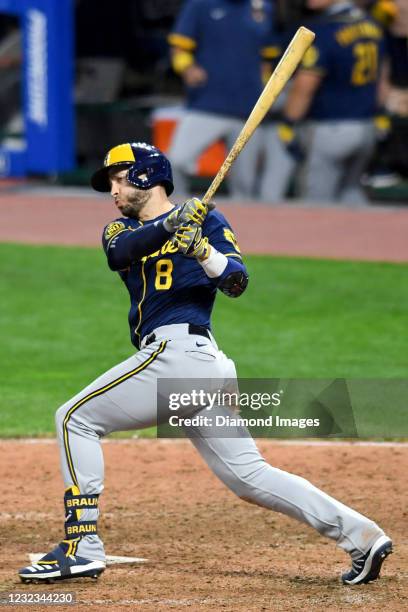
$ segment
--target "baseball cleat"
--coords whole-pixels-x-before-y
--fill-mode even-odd
[[[50,582],[72,578],[87,577],[97,579],[106,567],[103,561],[90,560],[69,553],[69,547],[66,542],[62,542],[54,550],[42,557],[39,561],[19,570],[18,574],[23,583],[29,583]]]
[[[392,540],[385,535],[378,538],[369,551],[365,555],[361,554],[357,557],[357,552],[353,553],[356,555],[354,559],[352,554],[352,567],[350,571],[342,575],[342,580],[344,584],[349,585],[365,584],[377,579],[379,576],[382,565],[387,556],[392,553]]]

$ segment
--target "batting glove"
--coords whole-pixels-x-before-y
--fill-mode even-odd
[[[208,257],[210,250],[207,237],[203,237],[201,227],[196,225],[186,225],[178,228],[169,241],[177,247],[179,252],[189,257],[194,257],[204,261]]]
[[[192,198],[173,210],[166,218],[163,223],[165,229],[170,233],[172,233],[185,224],[192,223],[198,226],[201,226],[205,219],[208,212],[208,206],[202,202],[197,198]]]

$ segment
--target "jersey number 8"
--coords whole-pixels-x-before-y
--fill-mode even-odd
[[[172,278],[173,264],[172,260],[168,259],[161,259],[156,262],[155,290],[167,290],[171,288],[172,282]]]

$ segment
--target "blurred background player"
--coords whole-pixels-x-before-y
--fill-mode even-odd
[[[365,202],[366,198],[360,183],[360,177],[372,154],[375,143],[374,117],[377,110],[377,94],[383,51],[383,37],[382,28],[362,10],[353,3],[340,0],[306,0],[305,7],[316,15],[308,24],[316,34],[315,42],[306,54],[289,91],[278,133],[291,161],[285,169],[288,181],[296,163],[306,156],[302,180],[298,184],[300,198],[317,201],[338,201],[352,203]],[[265,195],[277,172],[282,170],[274,167],[272,147],[267,142],[266,162],[262,190]],[[302,140],[299,133],[299,122],[307,120]]]
[[[179,193],[188,193],[187,175],[194,173],[196,159],[208,145],[220,139],[224,139],[228,148],[233,144],[262,90],[262,57],[268,60],[275,51],[269,45],[273,19],[271,5],[263,0],[188,0],[183,7],[168,39],[172,49],[172,62],[174,70],[181,75],[186,87],[186,112],[176,130],[169,155],[172,164],[176,188]],[[251,139],[231,169],[228,180],[230,194],[241,198],[253,195],[256,182],[256,169],[261,140],[259,131]]]
[[[367,7],[372,15],[384,28],[386,47],[386,68],[382,84],[383,112],[376,118],[377,136],[376,148],[373,157],[363,178],[363,184],[369,188],[383,188],[401,185],[404,178],[408,178],[408,18],[408,3],[404,0],[368,0]]]

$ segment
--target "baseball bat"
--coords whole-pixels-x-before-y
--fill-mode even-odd
[[[202,199],[204,203],[209,204],[212,198],[236,159],[289,80],[309,47],[315,38],[315,34],[310,30],[302,26],[297,31],[265,86],[241,131],[218,172]],[[212,203],[209,208],[215,208]]]

